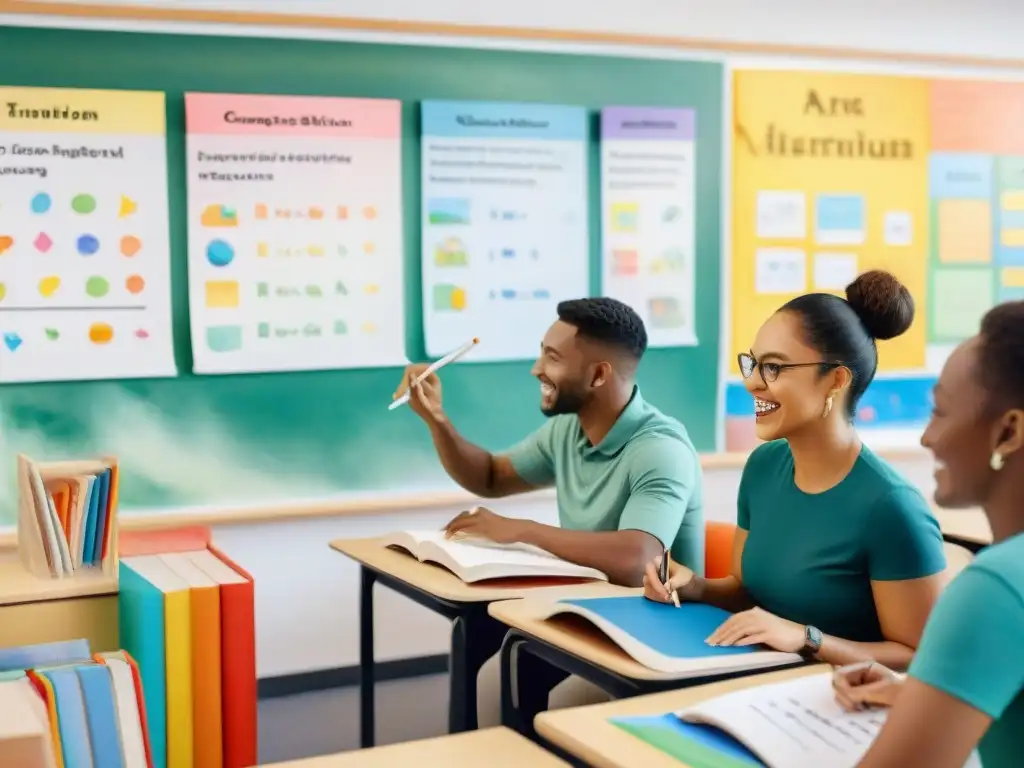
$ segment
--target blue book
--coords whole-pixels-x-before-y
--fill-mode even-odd
[[[96,664],[94,665],[83,665],[76,668],[85,704],[86,716],[92,750],[93,763],[100,768],[126,768],[122,751],[117,710],[114,695],[112,679],[108,667]]]
[[[119,628],[121,645],[137,662],[141,679],[154,768],[167,768],[167,687],[165,630],[166,626],[164,593],[123,560],[119,564]]]
[[[584,618],[600,630],[637,662],[653,670],[669,674],[680,679],[724,674],[801,663],[799,654],[783,653],[756,646],[738,646],[718,647],[707,645],[706,640],[731,614],[719,608],[697,603],[685,603],[680,607],[648,600],[641,596],[559,600],[541,618],[549,618],[562,614],[573,614]]]
[[[54,694],[64,768],[94,768],[83,694],[75,669],[70,667],[39,672],[51,683]],[[103,765],[95,768],[105,768]]]
[[[81,539],[82,554],[81,563],[86,566],[91,562],[92,546],[91,542],[95,535],[96,519],[98,512],[101,485],[99,477],[90,477],[89,482],[88,497],[87,504],[84,511],[83,532]]]
[[[86,546],[83,563],[91,565],[98,565],[101,559],[104,530],[106,523],[110,489],[111,471],[108,469],[97,475],[98,498],[94,515],[90,515],[89,525],[86,532]]]
[[[0,648],[0,672],[31,669],[77,662],[89,661],[91,657],[89,642],[85,639],[74,640],[5,648]]]

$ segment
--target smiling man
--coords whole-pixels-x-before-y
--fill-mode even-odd
[[[553,485],[557,490],[559,526],[506,517],[484,508],[460,514],[446,526],[449,533],[463,532],[501,543],[527,542],[561,558],[603,571],[614,584],[641,586],[645,563],[670,547],[673,559],[702,574],[705,565],[702,478],[698,455],[683,426],[642,399],[635,374],[648,343],[642,319],[627,305],[607,297],[564,301],[557,308],[558,318],[545,335],[532,373],[540,382],[541,412],[550,418],[534,433],[505,453],[493,454],[463,439],[443,411],[440,381],[435,374],[414,388],[409,404],[427,424],[445,471],[466,490],[485,498],[499,498]],[[422,365],[409,366],[396,396],[401,396],[425,369]],[[480,695],[482,714],[488,697]]]

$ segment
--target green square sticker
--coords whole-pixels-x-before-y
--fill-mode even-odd
[[[932,284],[930,336],[932,341],[947,342],[959,342],[978,333],[983,315],[995,304],[993,271],[989,268],[948,268],[933,271]]]

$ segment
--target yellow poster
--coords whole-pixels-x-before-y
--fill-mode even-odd
[[[914,325],[905,335],[880,345],[880,371],[919,370],[925,366],[925,295],[927,280],[928,205],[928,159],[930,135],[929,83],[923,79],[791,71],[751,71],[736,71],[734,83],[733,191],[731,295],[732,327],[731,372],[738,375],[734,353],[749,349],[761,323],[785,302],[802,293],[820,291],[841,294],[858,273],[875,268],[890,270],[908,287],[918,304]]]

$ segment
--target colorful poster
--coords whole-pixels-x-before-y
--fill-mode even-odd
[[[404,297],[401,194],[401,102],[388,100],[190,93],[185,96],[187,120],[190,312],[195,373],[208,374],[375,367],[405,364]]]
[[[0,88],[0,281],[0,383],[176,376],[173,350],[164,95],[160,93],[37,88]]]
[[[921,415],[912,399],[923,391],[917,379],[929,369],[926,339],[928,292],[930,97],[928,80],[801,71],[745,71],[734,74],[733,216],[731,290],[732,340],[728,355],[731,376],[726,385],[726,450],[747,450],[755,444],[752,401],[739,376],[735,353],[751,348],[760,325],[785,302],[805,292],[820,291],[844,295],[845,287],[860,273],[876,267],[891,271],[907,286],[918,303],[918,317],[906,335],[880,344],[880,377],[856,414],[860,424],[887,429],[886,442],[917,443],[919,428],[906,437],[909,414]],[[956,247],[969,251],[977,246],[962,231],[978,214],[969,204],[955,212]],[[969,310],[962,308],[943,322],[959,328]]]
[[[695,155],[696,113],[693,109],[608,107],[601,113],[602,171],[603,293],[631,305],[644,319],[651,347],[689,346],[697,343],[695,324]]]
[[[932,145],[929,198],[932,220],[929,264],[928,341],[932,367],[937,369],[954,345],[976,333],[984,313],[998,302],[1024,298],[1024,109],[1024,83],[994,83],[940,80],[931,82]]]
[[[427,101],[422,106],[422,258],[425,342],[429,357],[441,356],[475,336],[481,339],[480,348],[467,361],[533,359],[545,331],[555,319],[557,302],[589,295],[586,146],[588,137],[586,109],[567,106]]]

